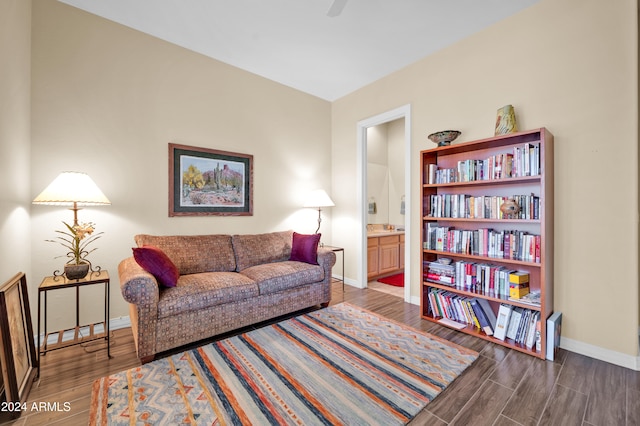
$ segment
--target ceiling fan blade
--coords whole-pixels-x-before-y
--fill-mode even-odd
[[[347,0],[334,0],[327,13],[327,16],[331,17],[335,17],[341,14],[347,2]]]

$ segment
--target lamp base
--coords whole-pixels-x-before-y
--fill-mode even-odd
[[[318,208],[318,226],[315,232],[316,235],[317,233],[318,235],[321,224],[321,208]]]

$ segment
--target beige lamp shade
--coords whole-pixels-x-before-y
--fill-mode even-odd
[[[63,172],[53,181],[33,200],[33,204],[56,205],[64,206],[71,205],[85,206],[104,205],[112,204],[87,174],[78,172]]]
[[[309,193],[303,207],[308,207],[317,208],[318,212],[318,226],[315,232],[317,234],[320,229],[322,219],[321,218],[321,207],[331,207],[335,206],[335,205],[327,193],[322,189],[317,189]]]
[[[313,191],[308,195],[306,201],[305,199],[304,207],[312,207],[316,208],[323,207],[331,207],[335,206],[334,202],[331,199],[327,193],[322,189],[318,189]]]

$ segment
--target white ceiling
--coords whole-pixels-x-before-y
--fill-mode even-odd
[[[530,6],[540,0],[348,0],[341,14],[335,18],[326,15],[334,0],[58,0],[65,3],[245,70],[329,101],[333,101],[489,26]]]

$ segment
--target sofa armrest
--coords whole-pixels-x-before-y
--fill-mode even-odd
[[[330,268],[334,266],[336,261],[336,256],[334,252],[330,248],[324,247],[318,247],[317,253],[317,257],[318,263],[322,266],[326,265],[330,267]]]
[[[323,269],[325,273],[325,280],[327,277],[330,284],[332,275],[331,271],[336,262],[336,254],[331,249],[324,247],[319,247],[317,253],[317,259],[318,263]]]
[[[147,305],[157,306],[159,299],[159,287],[157,281],[153,275],[149,273],[139,266],[133,257],[129,257],[120,262],[118,268],[121,291],[123,297],[127,302],[137,305]]]

